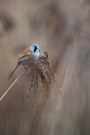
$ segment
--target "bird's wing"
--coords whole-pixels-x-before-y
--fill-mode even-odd
[[[24,50],[18,57],[18,62],[21,61],[27,60],[26,59],[31,57],[31,59],[34,55],[28,48]]]

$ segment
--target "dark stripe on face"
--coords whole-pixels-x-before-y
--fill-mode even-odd
[[[37,48],[35,45],[34,49],[34,53],[37,49]]]

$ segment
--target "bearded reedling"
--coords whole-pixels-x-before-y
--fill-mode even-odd
[[[0,99],[0,102],[3,98],[13,86],[18,80],[22,75],[25,72],[29,78],[30,86],[29,85],[29,90],[34,90],[35,92],[38,88],[38,86],[39,80],[40,80],[43,87],[43,88],[46,87],[46,89],[50,89],[50,86],[54,80],[54,78],[55,76],[53,71],[48,60],[48,54],[46,52],[40,51],[38,44],[32,44],[22,52],[17,58],[17,65],[16,67],[10,75],[8,79],[12,78],[11,77],[19,66],[21,65],[23,66],[25,70],[21,73],[13,83],[7,90]]]

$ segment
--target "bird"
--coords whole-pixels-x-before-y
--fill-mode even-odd
[[[39,46],[38,44],[32,44],[27,48],[18,56],[18,60],[19,62],[25,60],[29,58],[33,58],[31,59],[36,60],[38,59],[40,55],[40,51]]]
[[[17,65],[12,72],[8,78],[8,80],[9,80],[19,66],[20,65],[22,65],[26,68],[29,63],[30,65],[30,61],[33,62],[31,61],[36,61],[39,57],[40,56],[40,52],[39,45],[35,43],[30,45],[28,46],[30,47],[26,48],[22,53],[21,52],[17,58]]]

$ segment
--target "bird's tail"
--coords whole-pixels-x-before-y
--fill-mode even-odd
[[[9,80],[16,70],[19,66],[19,64],[17,64],[17,65],[8,78],[8,80]]]

